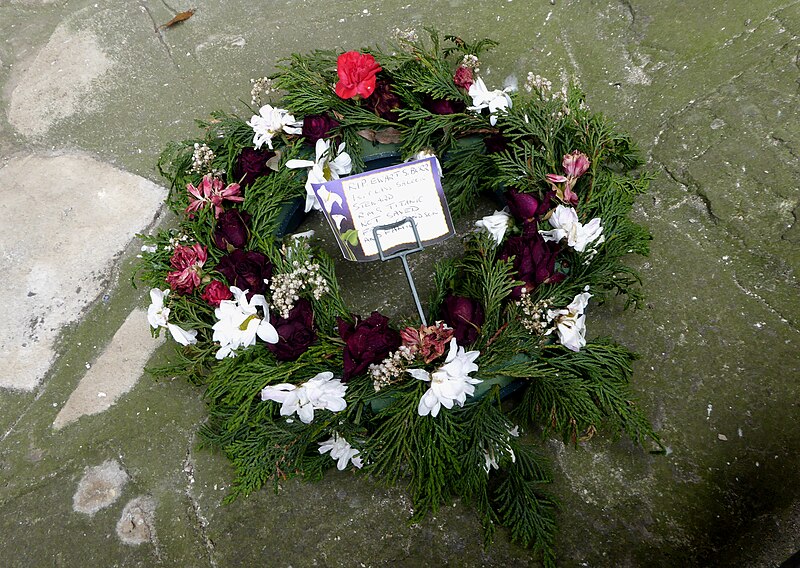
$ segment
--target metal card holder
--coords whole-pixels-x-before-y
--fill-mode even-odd
[[[419,316],[423,325],[427,327],[427,322],[419,298],[418,293],[407,260],[407,255],[413,253],[421,251],[424,249],[420,238],[415,220],[409,216],[399,221],[389,224],[377,226],[373,228],[373,234],[381,262],[399,257],[402,262],[403,266]],[[388,231],[402,226],[410,223],[416,242],[416,247],[402,249],[387,256],[383,250],[378,233],[381,231]]]

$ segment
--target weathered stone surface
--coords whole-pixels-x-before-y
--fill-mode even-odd
[[[156,503],[152,498],[145,496],[139,496],[127,503],[116,526],[117,535],[124,544],[137,545],[156,541],[155,524],[155,513]]]
[[[80,481],[73,497],[73,509],[77,512],[92,516],[100,510],[110,506],[119,498],[125,485],[129,479],[128,475],[116,460],[108,460],[100,465],[87,469]]]
[[[66,24],[57,28],[47,45],[43,47],[32,64],[15,81],[17,85],[12,92],[8,113],[9,121],[18,131],[27,136],[40,136],[58,121],[80,112],[92,111],[97,105],[97,99],[90,94],[98,88],[97,82],[111,69],[112,61],[100,48],[96,37],[89,31],[73,31]]]
[[[797,514],[800,491],[792,482],[798,468],[798,283],[798,195],[797,38],[800,34],[800,3],[795,0],[729,0],[724,7],[673,0],[590,3],[578,0],[535,3],[498,1],[413,4],[391,0],[377,4],[312,0],[269,6],[239,0],[200,7],[193,18],[177,27],[155,32],[173,14],[164,2],[130,2],[0,5],[1,153],[20,152],[37,139],[20,135],[8,122],[11,94],[24,74],[58,33],[85,34],[112,64],[83,90],[92,103],[47,124],[47,146],[85,149],[141,175],[149,175],[165,142],[196,134],[191,120],[217,108],[247,112],[237,101],[249,99],[250,79],[271,72],[278,57],[314,48],[343,49],[384,41],[392,28],[432,24],[468,38],[488,36],[501,41],[501,49],[485,57],[481,67],[489,85],[534,71],[555,81],[576,78],[587,92],[590,106],[613,117],[641,143],[651,171],[660,173],[651,193],[640,201],[636,216],[654,232],[652,259],[631,261],[641,267],[648,305],[638,312],[622,313],[617,303],[589,306],[589,334],[609,334],[643,355],[636,367],[635,389],[671,453],[661,456],[599,436],[575,449],[553,441],[543,444],[554,465],[560,502],[559,558],[564,566],[776,566],[800,547]],[[466,507],[446,508],[414,528],[407,525],[407,500],[401,490],[387,490],[336,472],[318,484],[285,483],[277,495],[265,490],[228,506],[219,505],[233,478],[230,467],[221,454],[192,450],[192,432],[203,417],[199,391],[180,383],[142,382],[113,409],[54,432],[50,425],[95,354],[69,342],[70,337],[90,338],[101,348],[140,298],[120,290],[65,335],[63,364],[39,394],[0,393],[0,535],[27,551],[27,565],[164,565],[218,566],[263,563],[266,558],[291,566],[338,565],[536,565],[529,552],[508,544],[501,530],[496,547],[481,552],[479,526]],[[51,503],[68,503],[83,464],[103,461],[97,446],[122,454],[137,484],[135,494],[150,494],[159,503],[158,542],[147,546],[107,545],[120,512],[112,506],[89,519]],[[354,310],[414,315],[398,263],[356,267],[342,261],[341,281]],[[438,251],[412,256],[413,269],[424,289],[425,272]],[[0,565],[20,565],[10,547],[0,547]],[[26,191],[32,200],[49,186],[42,179]],[[117,231],[106,226],[88,234],[111,238]],[[459,245],[454,239],[441,249],[450,255]],[[51,538],[49,526],[58,527],[60,539]],[[58,547],[66,534],[73,547]]]
[[[136,309],[127,318],[112,339],[110,343],[84,376],[54,420],[53,427],[59,429],[77,420],[82,416],[91,415],[108,410],[123,395],[132,389],[142,374],[142,369],[160,343],[152,338],[146,312],[142,309]]]
[[[5,223],[0,224],[0,255],[3,259],[5,277],[0,287],[0,304],[8,315],[0,325],[0,387],[31,390],[41,381],[53,361],[58,348],[56,339],[65,326],[77,320],[85,308],[109,285],[113,260],[138,232],[151,223],[164,196],[164,190],[153,183],[82,155],[34,155],[8,159],[0,169],[0,197],[4,204]]]

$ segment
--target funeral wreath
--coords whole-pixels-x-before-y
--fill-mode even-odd
[[[489,86],[481,71],[481,55],[496,44],[488,39],[471,43],[430,30],[423,39],[412,31],[398,32],[390,48],[295,55],[279,64],[276,72],[253,82],[251,107],[238,116],[218,112],[200,123],[199,138],[169,145],[158,164],[172,185],[167,205],[180,218],[175,226],[145,237],[137,278],[150,288],[149,323],[154,334],[168,333],[179,345],[169,365],[153,371],[164,376],[182,375],[202,387],[209,414],[201,435],[231,458],[237,473],[229,499],[295,476],[314,481],[331,467],[360,473],[380,482],[406,484],[413,499],[415,520],[456,497],[475,507],[490,541],[496,525],[507,526],[512,539],[537,550],[547,565],[554,563],[555,504],[547,489],[551,471],[537,448],[543,436],[555,434],[574,444],[591,437],[597,429],[626,434],[639,444],[661,442],[629,390],[635,354],[609,339],[587,339],[587,320],[595,303],[619,293],[633,306],[642,300],[637,274],[623,262],[627,254],[647,255],[649,232],[628,218],[635,199],[648,188],[649,176],[633,174],[642,163],[630,138],[585,105],[583,93],[573,84],[558,88],[532,72],[520,88]],[[335,219],[338,202],[322,203],[313,186],[368,170],[369,155],[389,147],[400,162],[426,155],[439,159],[444,191],[453,217],[473,214],[482,195],[496,195],[503,204],[463,238],[463,255],[441,261],[431,276],[435,289],[427,304],[430,325],[400,325],[380,313],[354,314],[343,302],[332,262],[308,233],[288,234],[307,211],[326,207]],[[353,229],[341,236],[356,244],[360,235]]]

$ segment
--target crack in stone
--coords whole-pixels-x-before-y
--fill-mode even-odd
[[[146,0],[140,0],[139,4],[144,13],[146,13],[153,25],[154,32],[157,36],[159,41],[166,51],[168,57],[174,66],[179,67],[173,58],[171,50],[169,46],[165,40],[159,25],[154,17],[147,4]]]
[[[713,212],[711,201],[707,195],[696,181],[692,179],[683,180],[668,167],[664,163],[654,162],[659,165],[667,175],[667,176],[680,186],[685,189],[691,194],[700,199],[704,206],[708,215],[714,224],[718,225],[720,221],[719,217]]]
[[[168,4],[165,0],[161,0],[163,5],[168,9],[175,14],[179,13],[178,12],[178,10]]]
[[[800,330],[794,320],[791,320],[783,315],[780,311],[775,308],[764,298],[741,284],[738,279],[735,271],[732,271],[732,279],[736,287],[747,296],[757,300],[771,312],[778,317],[780,321],[788,326],[793,331],[800,334]]]
[[[0,438],[0,442],[3,442],[16,428],[19,423],[25,418],[28,413],[38,401],[44,393],[45,389],[42,387],[40,387],[37,392],[33,399],[20,414],[18,418],[11,424],[6,432]]]
[[[782,138],[770,133],[769,136],[776,144],[787,151],[792,157],[796,159],[800,159],[800,154],[799,156],[791,145],[791,144]]]
[[[194,465],[192,458],[192,447],[195,441],[192,435],[189,447],[186,452],[186,458],[183,464],[183,471],[187,480],[186,488],[184,493],[189,501],[194,519],[194,523],[196,530],[202,541],[206,549],[210,565],[214,568],[219,568],[215,558],[215,545],[212,539],[209,537],[206,529],[208,525],[208,520],[202,513],[199,504],[192,494],[192,486],[195,480],[193,475]]]
[[[629,12],[631,19],[630,26],[628,27],[633,28],[636,24],[636,14],[633,6],[631,0],[621,0],[622,6]]]
[[[799,241],[794,238],[791,238],[788,236],[797,225],[800,215],[800,205],[796,206],[791,212],[793,221],[781,235],[781,240],[787,241],[791,243],[796,243]]]

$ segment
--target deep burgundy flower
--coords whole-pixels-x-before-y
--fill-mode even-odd
[[[232,299],[232,294],[228,286],[218,280],[212,280],[205,288],[201,296],[201,298],[213,307],[218,307],[221,301]]]
[[[336,94],[343,99],[347,99],[359,96],[366,98],[372,94],[375,89],[377,72],[383,70],[371,54],[363,54],[356,51],[350,51],[340,54],[337,60],[337,71],[339,80],[335,88]]]
[[[533,228],[525,231],[523,235],[507,239],[499,256],[500,260],[507,260],[513,256],[513,265],[517,273],[516,277],[524,282],[526,290],[531,290],[543,283],[554,283],[563,280],[564,274],[555,272],[555,264],[559,248],[558,243],[546,242],[536,229],[535,224],[529,224]],[[521,295],[523,286],[516,286],[512,292],[511,297],[518,300]]]
[[[313,328],[313,312],[310,302],[305,299],[299,299],[289,313],[289,318],[282,318],[274,314],[271,318],[271,323],[275,327],[280,340],[274,344],[267,344],[267,348],[281,361],[290,361],[296,359],[305,352],[312,343],[316,340],[317,336]]]
[[[263,294],[267,288],[266,280],[270,280],[272,273],[272,265],[264,254],[256,251],[245,251],[237,249],[222,257],[216,268],[226,279],[229,285],[238,287],[242,290],[248,290],[247,296],[248,300],[255,294]]]
[[[469,90],[474,81],[474,77],[472,68],[462,65],[457,68],[453,80],[456,85],[465,89]]]
[[[339,335],[346,343],[343,355],[343,381],[347,381],[351,378],[366,371],[370,364],[378,363],[384,359],[401,345],[401,338],[399,333],[388,326],[389,319],[375,310],[368,318],[362,321],[356,318],[356,324],[354,325],[341,319],[337,319]]]
[[[525,224],[534,222],[549,211],[551,207],[551,195],[549,192],[541,201],[531,194],[521,193],[512,188],[505,192],[505,198],[510,211],[513,216]]]
[[[199,244],[195,244],[191,246],[177,245],[173,254],[170,260],[170,265],[174,270],[168,273],[166,280],[172,290],[180,294],[190,294],[200,285],[201,275],[201,270],[207,259],[207,248]]]
[[[363,105],[374,112],[380,117],[397,123],[398,117],[397,109],[401,108],[401,101],[399,97],[393,93],[389,82],[385,80],[378,80],[375,87],[373,95],[364,101]]]
[[[492,154],[501,152],[507,150],[509,146],[509,141],[500,133],[496,133],[485,137],[483,140],[485,146],[488,154]]]
[[[465,112],[466,108],[466,104],[462,101],[446,99],[434,99],[428,96],[426,96],[423,102],[423,107],[434,114],[445,115]]]
[[[214,244],[220,249],[224,251],[229,251],[242,248],[246,245],[249,239],[249,224],[252,216],[249,213],[235,209],[229,209],[221,214],[218,218],[216,224],[213,234]]]
[[[484,323],[485,317],[484,311],[480,303],[476,300],[466,297],[450,295],[444,299],[441,309],[442,318],[453,330],[458,345],[463,346],[471,345],[477,338],[480,330],[480,326]]]
[[[330,138],[332,130],[339,127],[340,123],[325,113],[321,115],[311,115],[305,116],[303,120],[302,135],[305,139],[306,144],[314,146],[319,139]]]
[[[259,177],[271,174],[273,170],[267,166],[267,161],[274,157],[275,153],[268,149],[257,150],[250,147],[246,147],[241,151],[234,168],[234,181],[238,182],[241,178],[240,186],[251,186]]]

